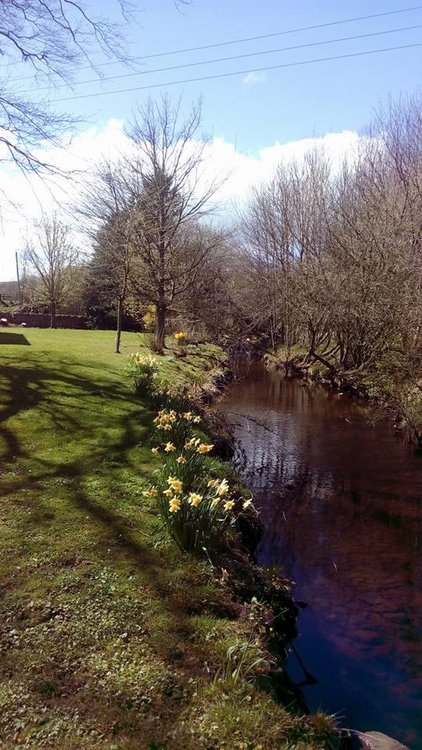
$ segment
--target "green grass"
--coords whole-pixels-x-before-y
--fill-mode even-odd
[[[80,750],[217,749],[246,750],[325,746],[325,731],[291,714],[244,678],[233,685],[222,678],[226,649],[239,639],[249,640],[251,627],[248,617],[228,620],[219,614],[219,606],[227,597],[225,585],[207,563],[177,551],[171,543],[157,543],[152,533],[157,520],[152,505],[141,496],[158,464],[149,450],[153,415],[144,401],[133,394],[123,372],[129,353],[144,348],[138,334],[124,334],[122,356],[113,354],[113,332],[27,329],[21,335],[28,343],[10,343],[0,335],[0,443],[1,447],[0,604],[0,748]],[[189,347],[188,357],[179,360],[170,351],[160,360],[161,376],[169,382],[204,383],[223,355],[215,346]]]

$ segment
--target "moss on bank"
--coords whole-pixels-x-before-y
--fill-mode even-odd
[[[219,749],[244,750],[329,747],[336,739],[327,718],[304,717],[276,702],[261,682],[271,659],[262,631],[267,612],[265,603],[250,601],[230,580],[241,563],[228,555],[224,571],[175,549],[171,542],[156,542],[154,507],[142,495],[159,463],[150,450],[153,414],[146,403],[134,395],[123,373],[127,353],[144,348],[137,334],[124,334],[123,356],[113,355],[113,332],[30,330],[21,333],[26,342],[0,346],[1,414],[0,418],[2,523],[0,530],[1,620],[0,653],[0,747],[68,750]],[[188,355],[180,360],[170,351],[160,360],[162,377],[169,382],[204,384],[221,365],[225,355],[215,346],[188,347]]]

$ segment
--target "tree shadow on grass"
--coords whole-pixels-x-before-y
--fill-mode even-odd
[[[127,451],[139,444],[140,432],[151,424],[152,416],[139,399],[114,383],[101,386],[99,392],[110,401],[129,402],[129,409],[107,411],[98,397],[94,382],[62,370],[29,364],[24,367],[0,366],[0,376],[7,381],[7,398],[0,412],[0,435],[5,440],[6,448],[3,459],[14,467],[15,460],[31,458],[31,473],[22,475],[23,465],[18,475],[12,474],[3,485],[3,498],[21,493],[22,502],[30,502],[31,513],[22,522],[20,534],[30,533],[30,527],[34,522],[49,523],[50,514],[44,506],[46,496],[50,496],[57,484],[65,484],[70,499],[80,511],[91,516],[103,526],[108,536],[114,540],[115,546],[142,568],[160,597],[165,596],[170,608],[172,601],[159,584],[160,555],[150,546],[142,544],[139,539],[128,527],[127,519],[107,506],[107,491],[111,495],[119,484],[117,473],[123,466],[131,464]],[[73,460],[71,454],[56,452],[53,459],[38,457],[35,449],[33,456],[25,445],[22,423],[15,430],[5,422],[27,410],[36,410],[48,416],[55,428],[66,429],[66,440],[70,442],[90,432],[94,439],[92,445],[87,441],[86,451]],[[98,412],[94,411],[94,421],[88,425],[80,419],[84,406],[72,410],[63,406],[62,393],[71,389],[75,397],[81,392],[81,400],[94,398],[98,403]],[[84,487],[87,477],[103,483],[101,494],[105,499],[104,504],[94,500]],[[92,400],[86,408],[93,411]],[[177,616],[180,622],[180,610]]]
[[[19,333],[9,332],[0,331],[0,345],[9,345],[7,344],[16,345],[23,345],[30,346],[30,342],[28,340],[23,334]]]
[[[47,415],[55,429],[72,433],[83,432],[92,435],[97,429],[99,423],[94,421],[92,425],[82,424],[81,415],[85,412],[102,413],[103,404],[93,405],[89,398],[105,397],[115,402],[130,403],[137,407],[139,418],[146,410],[136,397],[116,383],[98,385],[94,382],[80,377],[65,370],[41,366],[27,361],[24,367],[14,367],[10,365],[0,365],[0,377],[6,385],[6,396],[0,408],[0,436],[5,442],[6,448],[1,458],[6,462],[17,458],[28,457],[28,451],[23,447],[21,438],[23,434],[22,425],[19,430],[5,424],[8,420],[26,411],[36,409],[41,413]],[[69,402],[78,398],[77,408]]]
[[[46,573],[51,581],[53,569],[66,569],[66,557],[87,557],[97,565],[125,567],[127,561],[139,571],[146,597],[151,599],[161,627],[164,619],[166,628],[153,639],[153,647],[165,664],[175,667],[179,658],[181,672],[191,669],[197,674],[203,664],[203,655],[195,644],[194,632],[188,605],[195,597],[192,586],[173,588],[169,574],[172,556],[166,549],[155,548],[144,534],[145,508],[125,514],[125,496],[130,505],[130,490],[125,485],[125,465],[131,467],[130,450],[139,443],[140,430],[151,424],[152,416],[138,398],[117,383],[98,386],[93,382],[61,369],[37,366],[35,362],[27,362],[24,368],[0,366],[0,375],[7,381],[7,398],[0,412],[0,434],[5,439],[8,459],[24,459],[17,476],[11,473],[6,486],[12,497],[6,503],[10,518],[15,518],[10,549],[14,550],[12,560],[22,549],[24,562],[45,545],[54,553],[46,558]],[[67,431],[66,440],[77,441],[87,429],[84,414],[85,409],[94,414],[94,421],[87,423],[92,436],[77,458],[57,450],[52,459],[30,454],[22,422],[13,429],[6,421],[30,409],[47,416],[54,426]],[[9,582],[19,597],[19,582],[26,586],[26,577],[34,574],[33,568],[23,566],[18,575],[12,563]],[[172,706],[167,728],[177,721],[182,706],[175,702]],[[86,524],[92,523],[92,530],[78,542],[78,530],[87,516]],[[63,395],[70,394],[81,400],[78,409],[63,401]],[[31,474],[22,475],[27,459],[31,459]],[[101,396],[117,403],[108,410]],[[180,562],[181,577],[188,567]],[[31,551],[25,547],[29,538]],[[177,643],[182,646],[177,655]]]

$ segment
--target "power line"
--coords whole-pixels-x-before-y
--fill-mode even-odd
[[[137,62],[149,59],[198,51],[238,44],[281,36],[324,28],[360,21],[367,20],[394,15],[421,10],[422,5],[418,5],[405,8],[339,20],[313,25],[301,27],[260,35],[236,39],[223,42],[219,42],[187,48],[173,50],[155,53],[134,58],[131,62]],[[115,64],[120,61],[108,61],[95,66],[91,65],[84,66],[74,69],[80,71],[88,69],[104,67]],[[24,80],[33,79],[33,76],[24,76],[13,79],[13,82]]]
[[[397,50],[408,49],[422,46],[422,42],[372,50],[354,53],[350,53],[329,57],[318,58],[314,59],[257,68],[210,75],[193,78],[146,85],[138,87],[115,90],[104,92],[97,92],[86,94],[81,94],[54,100],[54,103],[66,102],[81,99],[98,97],[124,93],[128,93],[168,86],[216,79],[272,70],[307,65],[320,62],[332,61],[356,57]]]
[[[250,53],[212,59],[204,61],[198,61],[184,64],[134,72],[130,73],[104,77],[99,82],[98,78],[94,78],[75,82],[76,86],[88,84],[134,77],[182,69],[247,58],[313,47],[342,42],[379,36],[422,28],[421,24],[369,33],[337,38],[328,40],[302,44]],[[36,90],[37,94],[46,91],[50,91],[51,87],[44,87]],[[55,90],[68,87],[68,84],[60,84]]]

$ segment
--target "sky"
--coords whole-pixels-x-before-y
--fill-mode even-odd
[[[129,67],[98,56],[95,61],[103,79],[90,69],[77,70],[73,87],[46,88],[46,82],[29,79],[27,65],[20,63],[1,70],[19,88],[83,119],[76,131],[65,135],[66,150],[44,149],[62,166],[82,170],[105,154],[111,155],[125,146],[124,126],[149,96],[158,97],[165,92],[175,99],[182,96],[182,107],[189,111],[192,101],[202,98],[202,127],[212,138],[205,167],[213,174],[228,168],[231,174],[219,195],[229,213],[232,202],[244,198],[250,185],[270,176],[278,161],[302,154],[314,141],[321,142],[335,161],[356,145],[357,134],[372,118],[377,106],[388,98],[420,92],[422,52],[422,46],[422,6],[398,0],[356,0],[352,3],[339,3],[332,0],[241,0],[194,0],[185,4],[171,0],[134,0],[136,15],[126,27],[124,48],[134,61]],[[52,195],[75,194],[74,186],[47,186],[14,173],[4,162],[0,164],[0,186],[14,203],[14,208],[2,201],[0,233],[0,280],[14,278],[14,252],[21,248],[29,219],[52,206]],[[87,6],[94,12],[118,16],[118,0],[87,0]],[[363,20],[345,21],[371,15]]]

